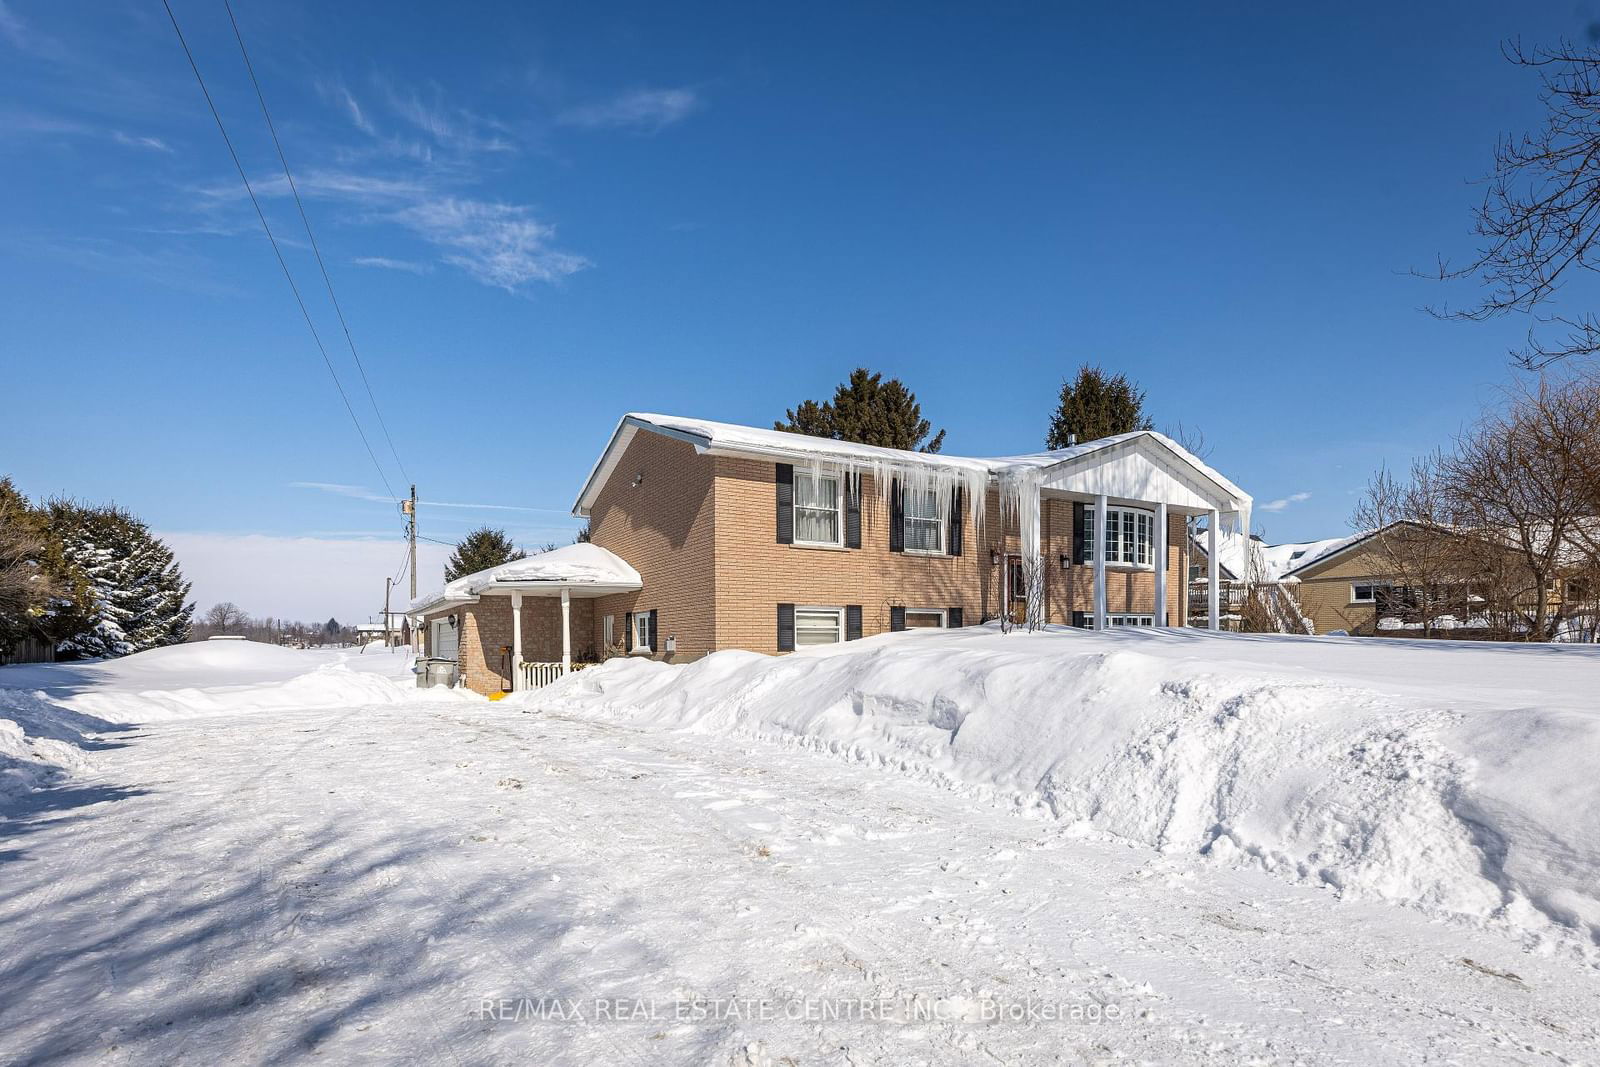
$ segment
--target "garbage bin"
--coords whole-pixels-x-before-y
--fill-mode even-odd
[[[454,687],[457,681],[457,665],[454,660],[436,659],[422,659],[417,662],[413,669],[416,675],[418,688],[425,688],[439,686]]]

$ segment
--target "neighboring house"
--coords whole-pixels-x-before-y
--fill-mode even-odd
[[[1587,554],[1573,545],[1570,564],[1538,591],[1517,551],[1506,543],[1506,534],[1478,530],[1444,530],[1403,519],[1377,530],[1363,532],[1337,541],[1286,571],[1285,580],[1297,583],[1301,607],[1320,633],[1342,630],[1354,635],[1384,634],[1414,636],[1422,629],[1422,596],[1395,573],[1394,557],[1383,549],[1383,536],[1407,536],[1407,527],[1423,532],[1424,536],[1453,538],[1463,547],[1451,564],[1438,566],[1440,574],[1456,573],[1427,592],[1431,625],[1441,636],[1507,638],[1525,633],[1543,595],[1545,613],[1560,618],[1555,639],[1589,641],[1595,638],[1596,613],[1592,586],[1585,569]]]
[[[1245,538],[1233,531],[1223,531],[1218,539],[1219,599],[1222,605],[1222,623],[1224,629],[1239,630],[1255,627],[1289,633],[1316,633],[1314,622],[1301,612],[1298,602],[1298,581],[1287,576],[1289,571],[1346,542],[1346,537],[1309,542],[1266,545],[1258,534]],[[1188,575],[1191,605],[1204,602],[1207,594],[1207,536],[1193,536]],[[1195,620],[1191,606],[1191,624]]]
[[[1186,612],[1187,518],[1204,514],[1215,527],[1225,515],[1247,528],[1251,497],[1160,433],[1141,431],[1038,454],[988,460],[902,451],[783,432],[651,414],[630,414],[621,420],[580,493],[573,513],[589,520],[591,542],[528,558],[523,565],[559,565],[581,547],[603,553],[615,588],[563,578],[558,566],[535,586],[502,567],[452,583],[456,588],[412,604],[432,656],[454,658],[474,690],[521,688],[552,674],[512,665],[630,654],[683,663],[719,649],[739,648],[772,654],[897,630],[968,625],[1004,616],[1017,622],[1116,626],[1181,624]],[[533,591],[562,592],[567,607],[565,641],[552,643],[549,600],[528,603]]]

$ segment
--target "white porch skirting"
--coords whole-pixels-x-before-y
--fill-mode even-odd
[[[524,661],[520,663],[521,676],[519,690],[539,688],[552,683],[562,677],[568,670],[577,671],[588,664],[576,663],[567,668],[562,662],[536,662]]]

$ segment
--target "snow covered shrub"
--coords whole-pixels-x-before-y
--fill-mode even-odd
[[[88,593],[80,602],[58,604],[58,651],[66,657],[115,657],[187,641],[194,607],[188,600],[190,585],[182,576],[170,549],[133,515],[115,506],[93,507],[59,499],[47,505],[51,530],[59,538],[67,563],[83,577]]]

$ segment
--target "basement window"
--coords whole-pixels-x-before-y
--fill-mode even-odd
[[[842,642],[844,638],[843,610],[839,608],[797,607],[795,611],[795,642],[797,647],[837,643]]]

